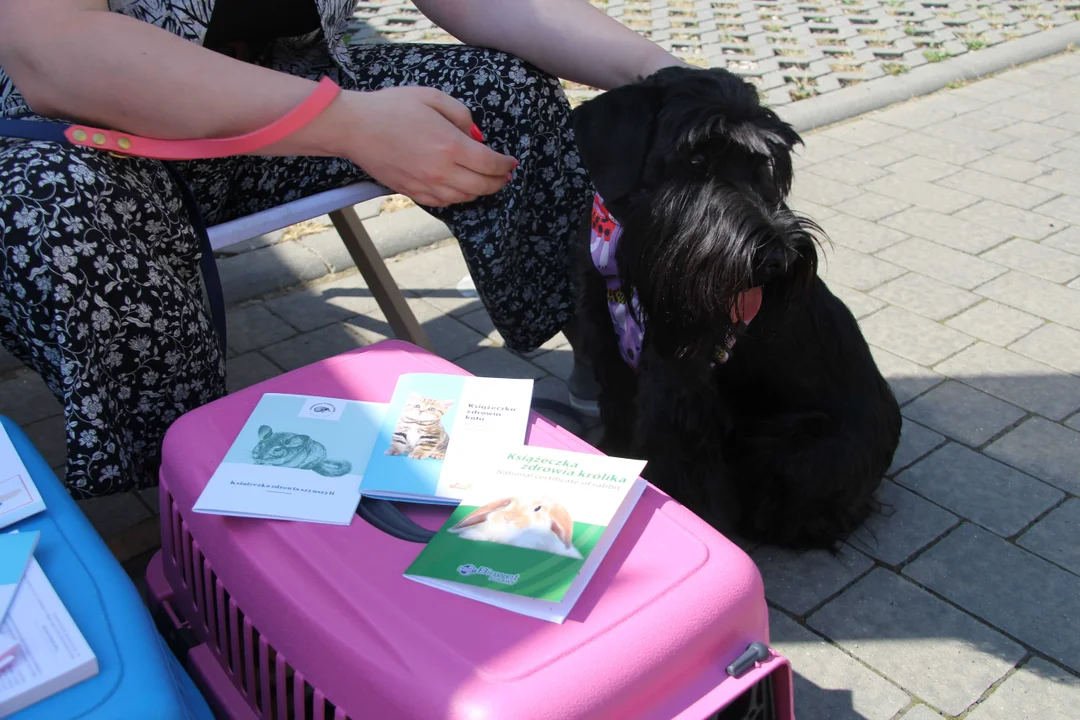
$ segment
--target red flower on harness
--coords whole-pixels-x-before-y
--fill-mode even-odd
[[[592,231],[592,237],[591,250],[597,260],[598,268],[603,269],[607,267],[610,256],[610,244],[618,227],[617,223],[600,201],[594,197],[593,211],[591,219]]]

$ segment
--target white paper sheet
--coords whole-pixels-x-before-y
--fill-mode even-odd
[[[98,671],[97,658],[36,560],[31,560],[4,622],[0,626],[0,635],[19,643],[14,662],[0,671],[0,719],[21,709],[96,675]]]

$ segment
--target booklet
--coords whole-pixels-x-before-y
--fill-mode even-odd
[[[17,641],[0,633],[0,671],[14,663],[19,646]]]
[[[21,582],[6,619],[0,625],[0,637],[18,644],[13,653],[8,655],[7,665],[0,671],[0,717],[4,717],[96,675],[99,671],[97,658],[36,560],[32,559]]]
[[[476,465],[484,458],[501,452],[504,448],[521,446],[525,443],[534,381],[438,374],[414,373],[400,375],[361,485],[361,495],[378,498],[426,503],[456,504],[473,487]]]
[[[0,529],[46,509],[45,504],[9,437],[4,427],[0,424]]]
[[[268,393],[263,395],[220,465],[214,473],[193,507],[196,512],[223,515],[346,525],[351,523],[360,500],[360,481],[386,412],[386,404],[301,395]]]
[[[32,557],[40,536],[40,531],[22,532],[14,532],[0,534],[0,623],[4,619]]]
[[[564,621],[605,556],[647,485],[639,476],[646,463],[642,461],[535,447],[523,447],[508,451],[475,472],[479,485],[465,499],[404,573],[411,580],[556,624]]]

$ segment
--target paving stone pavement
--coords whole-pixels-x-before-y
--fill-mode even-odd
[[[794,204],[830,233],[821,274],[851,307],[903,406],[903,439],[879,496],[887,511],[871,520],[836,556],[748,546],[765,579],[775,645],[795,664],[798,717],[812,720],[964,717],[976,720],[1076,719],[1080,698],[1080,311],[1080,53],[1070,53],[814,132],[798,162]],[[356,271],[339,273],[299,289],[238,304],[230,309],[229,387],[235,390],[334,354],[386,338],[391,330]],[[480,303],[455,289],[467,270],[453,240],[394,257],[388,265],[440,353],[476,374],[535,378],[537,395],[564,400],[571,355],[561,335],[525,358],[507,352]],[[0,410],[23,425],[54,466],[61,469],[64,453],[61,410],[37,377],[0,352]],[[83,502],[82,507],[135,577],[156,545],[156,490]]]
[[[726,67],[753,82],[771,105],[784,105],[877,78],[900,75],[922,65],[939,62],[1080,20],[1080,3],[1075,0],[1030,1],[1019,0],[589,0],[611,16],[696,66]],[[422,42],[451,43],[457,41],[428,20],[409,0],[366,0],[358,4],[351,29],[353,42]],[[596,90],[565,82],[572,99],[588,98]]]

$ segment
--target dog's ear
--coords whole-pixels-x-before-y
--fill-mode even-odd
[[[628,194],[641,177],[653,135],[661,97],[661,89],[645,82],[641,82],[613,89],[578,106],[571,114],[577,146],[583,164],[600,196],[608,203],[617,200]]]

